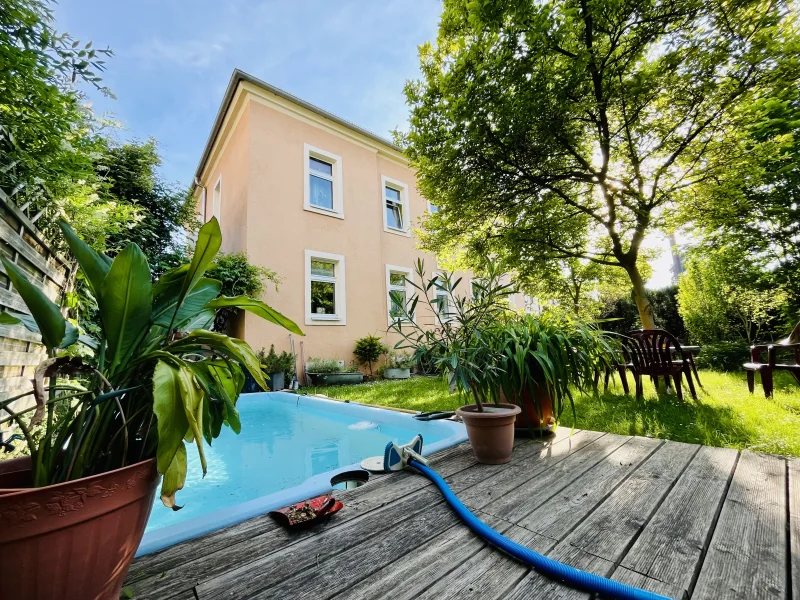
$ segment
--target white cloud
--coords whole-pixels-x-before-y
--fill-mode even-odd
[[[226,39],[220,38],[213,41],[201,40],[166,41],[155,39],[145,43],[138,44],[131,50],[131,57],[137,60],[146,67],[173,68],[177,66],[182,68],[197,69],[208,68],[223,57],[229,45]]]

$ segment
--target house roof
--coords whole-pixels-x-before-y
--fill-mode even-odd
[[[396,151],[403,152],[402,148],[390,141],[372,132],[350,122],[264,81],[238,69],[234,69],[208,139],[195,172],[195,178],[192,183],[192,191],[196,186],[195,182],[199,179],[209,157],[240,82],[248,82],[308,110],[371,139]]]

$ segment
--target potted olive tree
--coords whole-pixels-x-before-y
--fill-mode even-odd
[[[415,356],[423,354],[434,357],[435,367],[446,375],[453,386],[474,402],[458,409],[457,413],[465,423],[472,448],[478,461],[489,465],[510,462],[514,438],[514,422],[521,409],[515,404],[501,401],[500,393],[502,369],[500,365],[502,358],[498,350],[491,344],[485,332],[508,312],[507,296],[514,292],[511,284],[501,284],[500,275],[493,264],[487,267],[486,277],[481,284],[481,293],[472,298],[455,293],[462,279],[455,279],[448,273],[427,278],[422,260],[417,260],[416,271],[420,284],[407,280],[416,290],[407,306],[399,304],[404,315],[390,327],[403,338],[395,345],[395,349],[413,349]],[[422,304],[434,315],[434,327],[422,327],[413,316]],[[435,288],[434,298],[429,298],[429,291]]]
[[[401,380],[410,378],[411,370],[416,363],[414,357],[404,352],[391,352],[388,357],[383,375],[385,379]]]
[[[63,317],[58,307],[33,285],[16,265],[2,257],[3,267],[31,314],[0,314],[3,325],[21,324],[40,334],[49,356],[35,369],[32,410],[13,410],[17,396],[0,403],[9,417],[0,419],[0,425],[13,421],[27,442],[31,456],[0,462],[0,597],[45,600],[69,598],[117,599],[130,563],[143,534],[159,479],[163,504],[177,511],[176,496],[187,476],[187,443],[195,445],[205,475],[204,445],[219,435],[224,424],[238,433],[241,427],[236,405],[247,371],[262,387],[266,386],[256,355],[246,342],[207,330],[220,308],[238,307],[302,336],[295,323],[261,302],[247,297],[219,297],[220,282],[203,276],[222,244],[218,222],[213,218],[201,228],[191,262],[170,270],[153,283],[145,256],[136,244],[130,244],[112,260],[88,247],[64,222],[60,227],[98,303],[102,333],[96,340],[79,335],[77,328]],[[59,354],[79,342],[96,349],[92,360]]]

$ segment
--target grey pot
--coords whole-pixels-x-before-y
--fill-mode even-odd
[[[387,368],[384,372],[384,378],[393,380],[410,379],[410,368],[403,369],[397,368]]]
[[[308,375],[314,385],[342,385],[363,383],[363,374],[358,372],[354,373],[342,372],[344,373],[308,373]]]
[[[285,385],[285,378],[283,372],[276,373],[270,374],[269,382],[269,386],[271,391],[278,391],[284,389]]]

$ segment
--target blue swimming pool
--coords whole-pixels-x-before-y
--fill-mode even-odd
[[[206,451],[208,474],[203,480],[196,452],[189,452],[189,471],[184,489],[177,494],[177,501],[183,508],[176,512],[166,509],[157,497],[137,556],[142,555],[241,521],[279,507],[330,491],[332,477],[341,472],[356,469],[363,458],[382,454],[388,441],[406,443],[418,432],[425,438],[424,454],[429,454],[467,440],[464,425],[450,421],[418,422],[409,414],[320,398],[277,392],[242,395],[238,403],[243,429],[238,436],[226,428]]]

